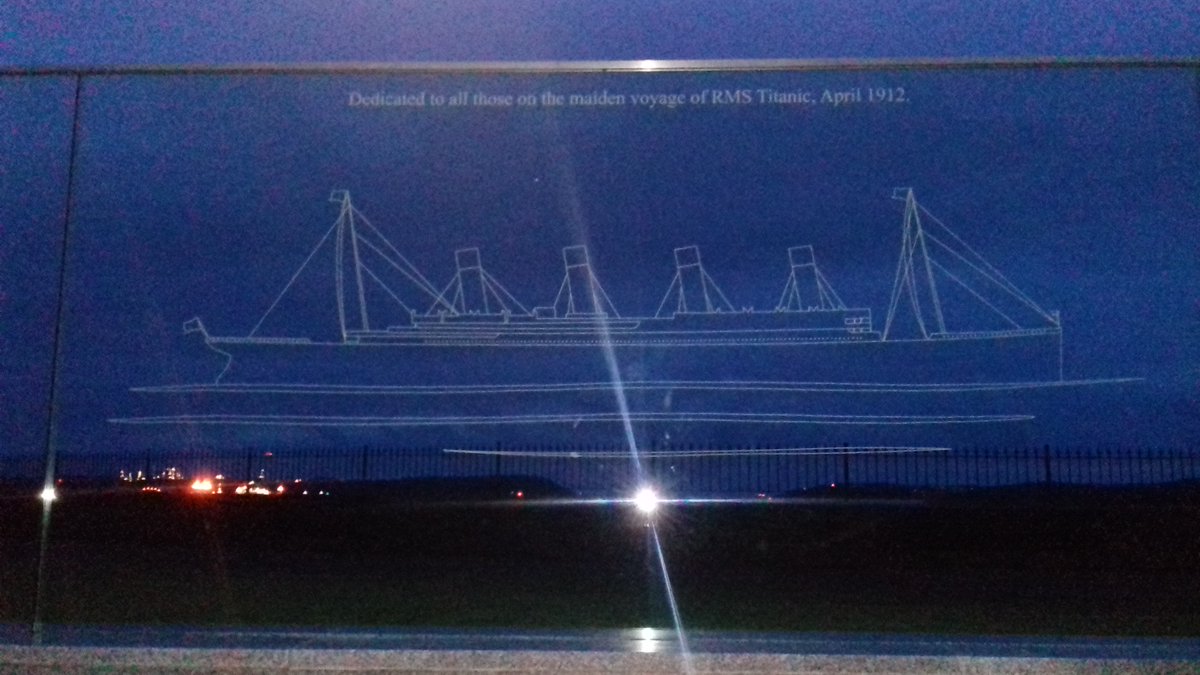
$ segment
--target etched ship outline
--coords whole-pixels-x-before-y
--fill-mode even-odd
[[[421,324],[473,317],[489,325],[493,319],[558,318],[558,330],[575,318],[582,328],[598,319],[622,326],[637,327],[639,321],[676,318],[680,315],[763,314],[759,309],[736,309],[703,266],[698,246],[675,247],[676,270],[666,293],[652,317],[622,317],[592,269],[587,245],[573,245],[562,248],[565,274],[553,304],[529,309],[482,266],[479,247],[455,249],[456,272],[444,289],[438,292],[422,273],[381,234],[352,203],[348,190],[335,190],[330,200],[342,206],[337,220],[245,337],[213,336],[213,341],[315,342],[308,337],[258,336],[258,331],[332,233],[340,244],[335,258],[339,323],[345,345],[357,344],[362,337],[380,332],[371,328],[364,274]],[[1060,330],[1059,313],[1045,311],[939,221],[942,228],[976,260],[972,261],[925,230],[917,210],[934,219],[931,213],[916,202],[911,188],[898,188],[905,204],[904,238],[882,339],[887,341],[901,298],[907,296],[922,333],[921,340],[973,337],[984,334],[1000,336]],[[772,311],[798,313],[825,311],[861,312],[864,321],[847,323],[850,334],[872,334],[870,307],[848,308],[817,265],[812,244],[787,248],[790,273],[779,301]],[[1013,326],[1011,330],[951,331],[946,328],[933,271],[934,267],[972,294],[987,308]],[[1024,328],[928,254],[927,239],[954,255],[1044,318],[1047,326],[1032,329]],[[432,299],[432,305],[422,313],[412,308],[361,258],[360,245],[378,254]],[[359,324],[356,328],[347,321],[345,257],[343,241],[351,242]],[[928,330],[916,287],[919,282],[929,289],[937,331]],[[465,275],[477,275],[483,307],[468,306]],[[817,300],[816,304],[804,303],[801,276],[810,276]],[[384,246],[375,245],[358,232],[364,223]],[[198,331],[204,326],[198,317],[185,323],[185,331]],[[917,255],[926,265],[924,279],[918,280]],[[700,291],[686,291],[688,275]],[[695,293],[703,302],[687,301]],[[589,293],[575,291],[582,284]],[[673,297],[675,307],[667,307]]]
[[[905,202],[901,244],[883,331],[875,330],[870,307],[847,306],[818,266],[812,244],[788,247],[789,276],[772,310],[737,309],[704,266],[698,246],[674,248],[675,272],[653,316],[621,316],[595,274],[586,245],[563,247],[563,278],[552,303],[528,308],[484,267],[478,247],[455,250],[455,273],[439,291],[352,203],[348,190],[335,190],[329,199],[339,205],[339,215],[246,336],[213,336],[197,316],[184,323],[184,332],[201,336],[206,347],[226,360],[213,381],[131,388],[135,392],[153,394],[277,394],[311,396],[494,396],[600,392],[615,388],[611,373],[583,368],[574,373],[543,369],[563,379],[490,380],[498,363],[511,369],[514,359],[565,358],[572,367],[604,350],[621,364],[650,365],[641,377],[621,375],[619,387],[629,391],[659,390],[764,394],[970,394],[1133,382],[1141,378],[1064,379],[1062,357],[1062,323],[1058,311],[1047,312],[918,202],[912,188],[896,188],[892,197]],[[574,411],[509,414],[261,414],[242,411],[110,419],[117,424],[176,424],[273,426],[404,427],[608,422],[694,422],[783,425],[909,426],[1022,422],[1035,418],[1022,412],[977,413],[857,414],[703,409],[695,410]],[[693,369],[689,378],[670,371],[670,365],[702,363],[703,359],[671,357],[691,349],[710,357],[736,353],[744,362],[765,353],[786,367],[810,363],[818,350],[856,348],[856,357],[876,358],[878,349],[904,358],[906,349],[939,361],[943,352],[965,344],[970,356],[999,361],[996,350],[1005,343],[1018,343],[1017,353],[1036,356],[1028,378],[1001,379],[972,375],[964,379],[788,378],[789,372],[759,367],[758,376],[739,377]],[[340,340],[260,335],[261,329],[320,250],[334,246],[334,281]],[[1006,325],[998,329],[949,329],[938,284],[939,276],[964,290]],[[377,326],[368,307],[367,288],[378,288],[404,310],[409,323]],[[374,256],[427,298],[427,309],[415,310],[366,260]],[[1015,319],[964,278],[969,273],[1023,308],[1032,324]],[[282,351],[261,370],[248,372],[245,363],[259,351]],[[394,371],[379,382],[360,381],[345,374],[374,375],[380,363]],[[897,317],[911,311],[913,336],[897,336]],[[494,364],[474,369],[485,377],[460,377],[473,359]],[[360,359],[328,381],[327,366]],[[274,373],[303,360],[299,376]],[[418,374],[410,370],[426,361],[441,360]],[[938,256],[947,255],[962,266],[954,270]]]
[[[455,250],[456,269],[450,281],[440,291],[355,207],[347,190],[335,190],[329,199],[341,207],[335,221],[246,336],[212,336],[198,316],[184,323],[184,332],[200,334],[209,347],[229,360],[213,383],[221,383],[235,357],[221,346],[252,344],[273,345],[329,344],[350,347],[368,344],[408,344],[415,339],[426,345],[465,346],[516,342],[520,344],[601,345],[708,346],[813,342],[860,342],[935,341],[1053,336],[1059,341],[1058,380],[1063,381],[1061,353],[1062,328],[1059,313],[1043,309],[917,201],[911,188],[896,188],[892,197],[905,203],[901,247],[882,333],[874,327],[871,307],[848,307],[818,266],[812,244],[788,247],[789,277],[773,310],[736,309],[705,268],[697,245],[674,248],[676,271],[653,316],[622,317],[594,272],[586,245],[573,245],[562,248],[564,275],[553,303],[528,309],[484,267],[477,246]],[[342,340],[330,342],[301,337],[258,335],[261,328],[331,236],[337,249],[334,257],[338,323]],[[1010,326],[1004,329],[950,330],[945,320],[935,271],[967,292]],[[1039,326],[1022,325],[929,253],[934,247],[958,260],[990,286],[1023,304],[1041,321]],[[385,292],[408,316],[410,324],[374,328],[366,296],[368,284]],[[414,309],[365,259],[368,251],[426,296],[431,305],[424,312]],[[895,320],[906,304],[921,334],[907,338],[893,336]],[[836,322],[802,326],[796,317],[832,319]],[[946,240],[928,231],[922,218],[935,222]]]

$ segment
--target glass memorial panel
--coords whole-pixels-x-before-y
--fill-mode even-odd
[[[1197,319],[1200,148],[1195,71],[1168,67],[899,67],[672,71],[647,63],[642,71],[218,72],[90,75],[83,79],[54,432],[59,478],[107,485],[64,505],[51,549],[45,617],[55,623],[488,626],[670,626],[784,630],[1017,630],[1023,625],[1086,630],[1083,610],[1038,614],[1051,580],[998,602],[969,592],[972,554],[944,542],[911,543],[971,525],[932,525],[924,495],[1027,495],[1027,488],[1177,485],[1195,479]],[[994,577],[1057,549],[1049,530],[998,538],[1028,546],[995,564]],[[919,548],[907,578],[880,561],[907,546]],[[918,578],[946,578],[927,598]]]

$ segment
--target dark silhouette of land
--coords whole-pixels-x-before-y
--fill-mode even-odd
[[[64,485],[51,517],[43,614],[46,623],[206,625],[608,627],[670,624],[645,522],[626,504],[573,503],[569,492],[533,478],[502,476],[484,479],[306,485],[311,494],[261,498]],[[735,504],[664,504],[655,520],[685,625],[695,628],[785,631],[880,631],[945,633],[1200,636],[1200,485],[1183,483],[1141,488],[1020,487],[954,492],[861,487],[816,489]],[[0,513],[0,622],[25,622],[33,619],[41,502],[9,485]]]

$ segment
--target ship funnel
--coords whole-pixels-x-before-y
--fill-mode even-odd
[[[813,248],[810,244],[788,248],[788,254],[791,271],[786,285],[775,311],[785,311],[844,310],[845,305],[816,265]]]
[[[587,247],[582,245],[563,247],[564,278],[554,304],[555,315],[566,317],[591,316],[603,316],[620,317],[606,294],[592,270]]]
[[[455,250],[456,274],[441,296],[449,299],[452,307],[459,314],[506,315],[518,314],[528,315],[530,312],[518,301],[489,273],[482,266],[479,248],[466,248]]]
[[[734,312],[733,307],[712,278],[703,268],[699,249],[696,245],[673,249],[676,262],[676,274],[656,313],[657,318],[683,313],[701,313]]]

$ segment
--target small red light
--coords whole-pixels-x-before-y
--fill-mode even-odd
[[[523,499],[524,495],[523,491],[517,491],[515,495],[517,499]]]

